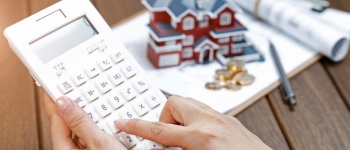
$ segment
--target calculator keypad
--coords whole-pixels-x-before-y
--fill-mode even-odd
[[[118,119],[129,119],[138,118],[149,121],[158,121],[160,108],[158,107],[162,102],[160,98],[155,93],[152,88],[136,68],[125,56],[121,51],[116,50],[107,54],[91,61],[92,63],[84,67],[80,70],[75,70],[67,78],[61,77],[63,80],[56,84],[64,96],[65,94],[81,107],[82,107],[87,114],[97,125],[103,131],[114,136],[118,139],[129,149],[139,149],[162,148],[162,145],[144,139],[140,137],[122,132],[116,127],[115,122]],[[106,53],[106,51],[104,51],[100,53]]]

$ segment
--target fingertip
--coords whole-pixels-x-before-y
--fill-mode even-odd
[[[63,114],[63,116],[68,114],[73,111],[74,107],[74,105],[72,101],[73,100],[68,99],[70,98],[63,96],[57,99],[55,104],[57,109],[60,113],[62,116]]]
[[[115,125],[118,127],[123,127],[130,121],[127,119],[118,119],[115,121]]]

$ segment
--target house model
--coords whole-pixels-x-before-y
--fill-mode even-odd
[[[225,0],[142,0],[142,2],[151,13],[151,20],[148,26],[150,30],[150,40],[148,44],[147,53],[149,59],[156,68],[161,68],[181,65],[180,64],[185,60],[195,60],[200,63],[212,62],[216,57],[219,52],[224,56],[233,56],[242,54],[245,46],[248,46],[244,35],[247,30],[235,17],[236,10],[230,3]]]

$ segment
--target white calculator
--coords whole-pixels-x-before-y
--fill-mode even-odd
[[[5,29],[4,33],[12,49],[28,69],[35,80],[37,85],[43,87],[53,100],[65,95],[69,97],[82,107],[91,118],[103,131],[114,136],[119,140],[129,149],[135,149],[140,150],[156,148],[175,149],[177,148],[167,148],[154,142],[132,135],[127,134],[122,132],[115,127],[114,121],[119,118],[123,119],[138,118],[150,121],[157,121],[166,101],[166,98],[157,87],[152,84],[147,78],[143,70],[137,62],[123,45],[112,37],[112,31],[105,21],[94,7],[89,0],[63,0]]]

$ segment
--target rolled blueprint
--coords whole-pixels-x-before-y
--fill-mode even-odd
[[[290,4],[289,2],[282,0],[234,0],[240,7],[273,26],[279,29],[288,35],[311,48],[321,53],[325,56],[336,62],[341,61],[346,55],[348,51],[349,47],[349,41],[347,33],[344,33],[338,30],[322,21],[321,21]]]

